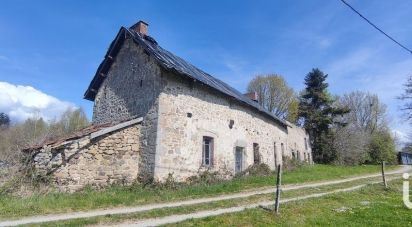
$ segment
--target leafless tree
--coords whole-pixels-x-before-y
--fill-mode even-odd
[[[69,134],[75,131],[86,127],[89,123],[82,109],[69,109],[57,120],[50,122],[44,121],[41,117],[37,116],[30,118],[23,122],[19,123],[12,123],[8,128],[2,127],[0,129],[0,160],[4,167],[5,163],[7,164],[8,168],[0,168],[0,186],[2,181],[11,177],[19,170],[23,163],[21,162],[23,157],[22,149],[35,145],[40,144],[46,140]]]
[[[348,123],[352,125],[355,130],[361,130],[367,133],[372,134],[378,129],[387,126],[387,117],[386,112],[387,108],[386,105],[380,102],[378,96],[374,94],[370,94],[369,92],[355,91],[348,94],[343,95],[339,100],[340,104],[348,107],[351,111],[347,114],[344,115],[344,120]]]
[[[343,116],[339,116],[339,121],[347,123],[345,127],[338,127],[334,129],[335,134],[334,143],[334,147],[337,151],[339,157],[338,162],[342,164],[360,164],[368,160],[369,145],[374,134],[379,131],[388,131],[388,127],[386,109],[386,105],[380,102],[377,95],[366,92],[359,91],[355,91],[337,98],[337,105],[348,107],[351,111]]]
[[[408,121],[412,120],[412,74],[408,79],[406,83],[405,85],[404,83],[404,94],[403,94],[399,97],[398,98],[406,103],[401,107],[402,112],[403,110]]]

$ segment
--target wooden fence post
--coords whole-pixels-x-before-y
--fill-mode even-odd
[[[381,166],[382,177],[384,186],[385,186],[386,189],[387,187],[387,182],[386,181],[384,169],[385,165],[385,161],[382,161]]]
[[[279,213],[279,207],[280,197],[281,177],[281,173],[282,169],[280,164],[278,164],[277,168],[277,172],[276,189],[276,193],[275,208],[275,212],[278,213]]]

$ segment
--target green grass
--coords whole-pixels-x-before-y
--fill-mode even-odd
[[[170,208],[165,208],[150,210],[150,211],[127,214],[111,215],[101,216],[89,218],[75,219],[70,220],[53,222],[30,225],[28,226],[82,226],[89,225],[116,224],[120,222],[131,222],[149,218],[160,217],[171,215],[185,214],[205,210],[213,210],[221,208],[225,208],[243,205],[247,205],[258,202],[274,200],[274,193],[257,195],[244,198],[232,199],[186,206],[182,206]],[[381,180],[380,176],[375,178],[365,179],[338,184],[331,185],[312,188],[306,188],[303,190],[293,190],[282,192],[282,199],[292,198],[300,196],[332,191],[337,189],[353,187],[353,186],[375,182]]]
[[[402,201],[401,180],[397,180],[389,183],[390,188],[385,190],[381,185],[377,184],[368,186],[360,190],[348,193],[339,193],[320,198],[316,198],[293,202],[281,205],[281,213],[277,215],[259,208],[246,210],[246,211],[201,219],[196,219],[166,226],[333,226],[412,226],[412,220],[411,211],[404,206]]]
[[[147,189],[139,186],[127,187],[114,186],[102,191],[90,190],[85,190],[81,192],[71,194],[65,193],[52,193],[44,195],[34,195],[30,197],[23,198],[7,195],[0,196],[0,218],[3,219],[34,215],[86,210],[101,208],[121,206],[127,206],[159,202],[182,200],[238,192],[244,190],[260,187],[274,185],[274,176],[250,176],[210,185],[202,185],[184,186],[176,190],[166,189]],[[358,166],[350,167],[319,165],[307,166],[283,174],[283,184],[336,179],[357,175],[378,172],[380,166]],[[388,166],[387,169],[397,168]]]

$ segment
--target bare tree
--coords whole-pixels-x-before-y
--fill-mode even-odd
[[[293,89],[289,87],[283,77],[279,75],[273,74],[268,75],[259,75],[249,82],[247,90],[250,92],[257,92],[259,104],[269,111],[273,113],[274,115],[283,119],[287,119],[291,121],[295,121],[297,120],[293,117],[295,114],[297,119],[297,114],[293,113],[288,110],[291,108],[297,108],[297,97]]]
[[[387,126],[386,105],[380,102],[378,96],[374,94],[370,94],[369,92],[356,91],[345,95],[339,99],[339,104],[346,106],[351,110],[348,114],[344,115],[344,120],[348,123],[352,125],[355,130],[361,130],[372,135],[377,129],[382,128]]]
[[[404,83],[404,94],[403,94],[399,97],[398,98],[403,101],[405,102],[405,103],[401,109],[403,111],[404,111],[406,117],[408,121],[412,120],[412,74],[408,79],[406,83],[405,85]]]
[[[50,123],[50,130],[53,134],[57,136],[66,135],[78,130],[84,128],[89,125],[89,120],[88,120],[86,115],[83,110],[84,109],[78,108],[80,109],[69,109],[65,111],[62,115],[59,120]]]
[[[339,116],[339,120],[346,123],[346,127],[334,129],[335,135],[334,147],[337,151],[338,155],[338,162],[342,164],[360,164],[369,161],[377,162],[373,158],[386,157],[391,157],[391,155],[381,155],[382,153],[389,152],[390,149],[387,149],[383,146],[371,146],[371,143],[385,139],[385,141],[390,139],[390,134],[388,126],[386,110],[386,105],[380,102],[378,96],[367,92],[355,91],[337,98],[337,105],[345,106],[352,110],[343,116]]]
[[[59,119],[51,122],[46,122],[36,113],[34,118],[30,118],[23,122],[13,124],[6,128],[0,128],[0,163],[8,163],[10,167],[6,169],[0,170],[0,184],[11,177],[16,176],[17,172],[24,163],[22,161],[23,154],[20,150],[31,146],[40,144],[47,140],[72,133],[85,127],[90,123],[82,109],[68,109]]]

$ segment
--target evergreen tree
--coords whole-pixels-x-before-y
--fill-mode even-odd
[[[316,68],[307,74],[305,78],[306,89],[301,94],[299,106],[299,115],[303,120],[305,129],[309,132],[313,155],[313,160],[318,163],[330,163],[336,160],[337,154],[331,145],[335,137],[330,129],[333,124],[337,124],[342,126],[345,125],[339,122],[334,122],[335,116],[350,112],[347,108],[337,108],[333,106],[334,101],[329,94],[327,90],[328,84],[325,82],[328,75],[323,73],[322,71]]]

